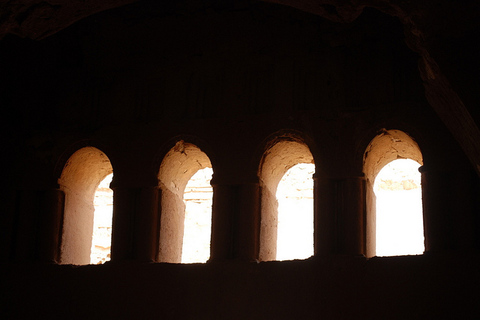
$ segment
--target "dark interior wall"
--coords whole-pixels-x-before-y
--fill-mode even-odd
[[[370,259],[336,256],[320,260],[255,263],[229,262],[200,265],[150,264],[135,263],[111,264],[84,267],[8,264],[5,273],[10,276],[2,285],[5,318],[26,319],[39,316],[57,319],[65,318],[72,319],[157,319],[318,319],[429,319],[433,318],[450,319],[475,319],[478,314],[478,258],[471,255],[432,255],[420,257],[374,258]]]
[[[213,6],[141,2],[91,16],[39,42],[7,35],[0,43],[0,68],[5,85],[0,87],[0,97],[4,110],[4,169],[5,200],[2,204],[2,229],[3,297],[7,318],[27,318],[40,314],[56,318],[219,318],[243,319],[278,318],[430,318],[441,317],[462,318],[475,310],[478,297],[478,179],[458,144],[428,104],[417,65],[419,57],[405,45],[402,23],[371,8],[351,23],[336,23],[286,7],[262,3]],[[160,161],[177,137],[194,142],[210,156],[216,179],[238,186],[255,180],[263,148],[270,137],[288,129],[304,137],[314,156],[319,179],[361,176],[365,147],[383,128],[404,130],[417,141],[423,153],[425,166],[443,173],[444,189],[433,196],[443,207],[438,210],[438,219],[448,222],[443,250],[418,257],[373,258],[335,255],[294,262],[249,262],[236,260],[195,265],[176,265],[118,261],[100,266],[71,267],[39,262],[37,245],[45,227],[42,223],[43,193],[55,187],[67,158],[81,146],[92,145],[105,152],[113,164],[115,185],[130,188],[155,186]]]
[[[150,161],[165,140],[179,134],[191,134],[204,138],[213,147],[232,147],[232,159],[251,160],[252,151],[243,148],[255,148],[269,135],[280,129],[297,129],[311,136],[318,148],[316,157],[327,166],[330,158],[341,166],[336,171],[348,170],[341,161],[356,161],[349,166],[362,171],[357,155],[382,127],[394,127],[407,131],[425,148],[434,148],[433,140],[447,142],[431,153],[439,154],[453,142],[426,102],[417,67],[418,56],[405,46],[402,25],[395,19],[370,9],[351,24],[335,23],[285,7],[261,4],[236,8],[194,8],[186,9],[137,4],[93,16],[51,37],[39,42],[11,37],[3,41],[3,54],[9,62],[3,66],[8,80],[3,96],[13,113],[7,124],[26,139],[32,148],[44,148],[44,160],[52,166],[69,145],[80,139],[95,139],[118,154],[130,142],[132,148],[147,144],[149,150],[141,147],[135,161]],[[115,162],[124,157],[109,154]],[[224,137],[223,143],[216,143],[219,136]],[[111,146],[120,141],[124,147]],[[238,132],[242,132],[244,139],[238,139]],[[231,129],[233,125],[239,127],[237,131]],[[228,143],[233,137],[236,143]]]

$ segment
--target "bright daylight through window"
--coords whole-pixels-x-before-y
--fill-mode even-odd
[[[421,186],[420,184],[421,176],[418,170],[420,164],[413,160],[407,159],[399,159],[391,162],[384,166],[375,179],[374,190],[376,197],[376,256],[383,256],[408,255],[422,254],[424,251],[424,239],[422,205]]]
[[[113,201],[113,192],[109,187],[113,177],[113,174],[109,174],[101,181],[95,193],[94,204],[95,210],[94,217],[90,263],[93,264],[101,264],[110,260],[111,237],[112,227]]]
[[[277,260],[305,259],[313,255],[314,251],[313,238],[313,175],[315,171],[315,164],[300,163],[289,169],[282,178],[278,186],[276,195],[278,203],[277,251]]]
[[[205,262],[209,259],[210,255],[211,221],[212,223],[212,201],[213,191],[210,182],[213,172],[212,168],[199,169],[191,178],[186,185],[184,193],[185,213],[185,219],[182,252],[182,263],[188,263]]]

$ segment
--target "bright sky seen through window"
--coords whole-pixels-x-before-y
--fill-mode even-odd
[[[113,201],[113,192],[109,187],[113,177],[113,174],[109,174],[101,181],[95,193],[94,204],[95,211],[94,214],[94,222],[92,238],[92,242],[90,262],[92,264],[101,264],[110,260],[111,237],[112,227]]]
[[[313,235],[314,231],[313,222],[313,175],[315,171],[315,164],[310,164],[302,163],[294,166],[288,170],[282,178],[278,186],[276,195],[278,203],[277,251],[277,260],[282,260],[305,259],[313,255],[314,251],[313,242]]]
[[[213,191],[210,182],[213,172],[212,168],[207,167],[196,172],[190,179],[184,191],[185,215],[184,232],[181,263],[202,263],[207,261],[210,257],[211,224],[212,220],[212,201]]]
[[[412,255],[424,253],[424,241],[421,184],[421,176],[418,170],[420,164],[413,160],[407,159],[399,159],[391,162],[384,166],[375,179],[374,190],[376,197],[376,256]]]

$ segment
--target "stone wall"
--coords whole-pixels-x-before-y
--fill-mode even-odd
[[[412,25],[405,24],[409,16],[394,17],[368,7],[351,22],[335,22],[294,8],[262,2],[241,1],[220,6],[142,2],[92,15],[40,41],[8,35],[0,43],[1,104],[9,111],[3,119],[4,163],[0,244],[2,313],[8,318],[97,318],[236,319],[301,318],[347,319],[464,318],[478,313],[479,257],[479,185],[472,148],[462,139],[463,125],[457,119],[437,106],[453,101],[444,80],[411,37]],[[368,257],[368,228],[373,222],[366,217],[367,185],[364,174],[364,155],[371,141],[391,128],[406,133],[417,143],[423,158],[422,181],[426,254],[412,257]],[[315,165],[314,186],[314,257],[301,261],[260,261],[262,202],[268,198],[260,180],[262,160],[275,143],[294,141],[309,149]],[[95,147],[109,159],[114,175],[111,187],[114,193],[111,261],[100,265],[60,265],[65,197],[58,180],[72,155],[86,147]],[[191,169],[208,166],[214,170],[210,261],[204,264],[159,263],[159,247],[167,235],[163,218],[181,209],[173,182],[186,183]],[[205,154],[199,164],[190,159],[187,167],[173,165],[186,151]],[[476,102],[474,93],[462,92],[462,96]],[[441,42],[441,33],[427,44]],[[178,240],[171,255],[178,258]]]

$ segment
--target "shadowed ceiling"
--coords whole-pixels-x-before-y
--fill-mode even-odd
[[[351,22],[359,16],[365,7],[371,7],[400,20],[405,29],[405,40],[409,48],[420,55],[419,68],[425,88],[425,95],[430,104],[458,142],[470,160],[475,170],[480,174],[480,131],[478,125],[480,118],[479,106],[480,102],[480,64],[478,60],[480,53],[478,43],[480,39],[480,1],[462,1],[461,5],[453,0],[420,0],[416,1],[400,0],[264,0],[262,1],[288,6],[323,17],[336,22]],[[41,40],[88,16],[103,11],[141,1],[137,0],[53,0],[46,1],[35,0],[5,0],[0,2],[0,39],[10,34],[35,40]],[[162,5],[174,5],[224,7],[253,2],[249,0],[196,0],[174,1],[157,1]]]

